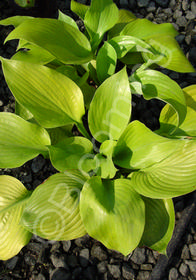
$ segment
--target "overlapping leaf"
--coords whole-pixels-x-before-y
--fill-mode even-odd
[[[10,176],[4,175],[0,175],[0,202],[1,200],[0,209],[0,237],[1,241],[0,246],[0,260],[6,260],[18,254],[21,249],[30,241],[32,234],[21,226],[20,223],[21,216],[23,212],[25,206],[29,198],[30,194],[20,181]]]
[[[26,16],[14,16],[12,17],[11,17],[4,19],[0,21],[0,25],[6,25],[4,26],[13,25],[15,27],[19,26],[21,24],[25,21],[33,18],[34,17]]]
[[[62,126],[69,124],[78,123],[82,122],[82,117],[85,112],[82,92],[78,86],[70,79],[54,70],[44,66],[19,61],[2,59],[3,69],[7,84],[18,102],[31,112],[37,121],[43,126],[47,128]]]
[[[146,71],[136,72],[130,79],[130,85],[132,89],[135,93],[143,94],[144,98],[148,100],[154,98],[162,100],[170,104],[175,110],[177,114],[178,119],[177,124],[178,125],[182,124],[186,116],[186,112],[187,110],[186,105],[186,101],[182,90],[175,81],[171,80],[168,76],[160,72],[153,70],[144,70]],[[137,90],[139,86],[139,91]]]
[[[38,236],[52,240],[68,240],[80,237],[87,234],[80,216],[79,209],[80,192],[86,180],[86,179],[78,170],[56,174],[50,177],[34,191],[25,208],[22,218],[22,223],[24,227]]]
[[[0,167],[3,168],[10,168],[19,167],[27,161],[35,157],[39,154],[47,151],[46,145],[50,145],[50,137],[45,129],[35,124],[30,123],[24,120],[15,114],[3,112],[0,115]]]
[[[126,69],[124,69],[113,75],[109,78],[105,80],[103,84],[98,88],[90,105],[88,118],[90,130],[93,136],[97,141],[102,142],[109,139],[114,140],[118,139],[122,132],[128,124],[131,114],[131,95]]]
[[[81,193],[80,208],[81,216],[85,227],[89,235],[103,243],[107,248],[117,250],[127,256],[139,243],[144,230],[145,218],[145,206],[141,197],[133,189],[129,181],[125,179],[118,179],[114,181],[108,180],[103,180],[99,177],[93,177],[86,182]]]
[[[78,27],[75,21],[70,17],[63,13],[59,10],[58,13],[59,13],[58,16],[58,20],[62,21],[73,26],[74,27],[78,30]]]
[[[183,123],[178,127],[177,128],[178,122],[177,116],[173,108],[168,104],[165,106],[161,112],[160,119],[159,118],[160,124],[160,128],[157,132],[157,133],[175,136],[196,136],[196,85],[192,85],[183,89],[184,94],[186,99],[187,108],[187,112],[186,117]]]
[[[36,18],[32,19],[26,20],[10,33],[6,39],[6,41],[14,39],[21,39],[25,40],[42,48],[46,50],[56,57],[59,60],[65,63],[70,64],[81,64],[90,61],[92,57],[90,44],[87,38],[78,30],[70,24],[60,20],[52,19],[47,19]]]
[[[71,0],[71,11],[72,11],[76,14],[82,19],[84,20],[85,16],[86,13],[89,8],[89,6],[85,5],[74,0]]]

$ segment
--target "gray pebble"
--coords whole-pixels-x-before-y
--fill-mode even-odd
[[[176,19],[177,19],[182,16],[182,11],[178,10],[175,10],[173,14],[173,18]]]
[[[192,13],[196,15],[196,2],[195,1],[191,1],[191,11],[194,12]]]
[[[80,276],[82,272],[82,268],[80,267],[75,268],[72,272],[72,279],[77,279],[75,280],[79,279],[79,275]]]
[[[174,8],[176,4],[176,1],[174,0],[170,0],[169,6],[170,8]]]
[[[182,9],[185,11],[189,9],[190,5],[189,1],[190,2],[189,0],[183,0],[182,3]]]
[[[52,253],[54,254],[51,254],[50,258],[54,267],[58,268],[62,267],[68,270],[69,269],[65,261],[65,259],[63,255]]]
[[[74,255],[69,255],[67,258],[67,262],[70,267],[74,268],[78,266],[78,261],[76,256]]]
[[[46,280],[45,276],[41,273],[40,273],[36,276],[36,280]]]
[[[145,280],[149,279],[150,275],[150,272],[148,271],[139,271],[137,278],[137,280]]]
[[[173,15],[173,12],[171,8],[167,8],[163,10],[164,12],[168,17]]]
[[[188,246],[185,244],[182,250],[181,257],[181,258],[186,260],[190,259],[190,252]]]
[[[145,263],[147,264],[141,264],[141,270],[146,270],[151,271],[152,269],[152,264],[151,264]]]
[[[107,259],[108,257],[106,251],[102,249],[102,247],[98,245],[94,244],[91,250],[91,256],[98,259],[100,261],[108,260]]]
[[[24,260],[26,264],[30,266],[34,266],[36,264],[36,260],[33,256],[29,254],[25,254],[24,256]]]
[[[192,47],[194,48],[191,48],[189,54],[189,58],[190,62],[194,63],[195,65],[196,63],[196,47]]]
[[[176,24],[180,26],[181,27],[185,27],[187,23],[187,21],[185,17],[183,16],[179,17],[178,17],[176,21]]]
[[[33,160],[31,166],[32,170],[34,173],[38,173],[43,167],[45,163],[45,159],[41,156],[39,156],[34,159]]]
[[[58,269],[53,272],[51,280],[70,280],[71,278],[71,273],[66,270],[62,268],[60,268]]]
[[[68,252],[71,246],[71,241],[69,240],[67,241],[62,241],[63,246],[63,250],[66,252]]]
[[[137,3],[139,7],[147,7],[149,3],[149,0],[137,0]]]
[[[85,235],[81,237],[76,239],[74,242],[78,247],[80,247],[85,246],[89,239],[89,236],[87,235]]]
[[[0,107],[4,105],[3,101],[1,99],[0,102]]]
[[[196,261],[186,260],[185,259],[185,264],[187,264],[190,270],[190,271],[195,273],[196,271]]]
[[[184,277],[188,276],[189,272],[189,270],[188,266],[184,263],[182,263],[179,268],[179,272],[183,275],[181,276],[186,276]]]
[[[155,0],[155,2],[159,5],[164,8],[168,7],[169,1],[170,0]]]
[[[123,7],[128,7],[128,0],[120,0],[120,5]]]
[[[50,250],[51,254],[53,252],[58,252],[60,248],[60,242],[55,241],[52,245],[51,249]]]
[[[127,264],[125,264],[127,263],[123,264],[122,269],[122,275],[125,279],[130,280],[136,279],[135,278],[135,273],[133,269]]]
[[[189,249],[191,254],[191,256],[196,256],[196,243],[191,244],[189,245]]]
[[[189,20],[195,19],[196,15],[191,11],[187,11],[186,15],[186,19]]]
[[[132,261],[137,264],[140,265],[144,263],[145,263],[146,259],[145,250],[145,248],[136,248],[133,253],[132,257],[131,258]]]
[[[172,280],[178,280],[179,276],[178,270],[174,267],[175,268],[171,268],[169,272],[169,278],[167,279]]]
[[[85,248],[86,249],[82,249],[80,252],[79,257],[79,261],[82,267],[87,267],[89,262],[89,249]]]
[[[154,12],[156,9],[155,3],[151,1],[148,6],[147,8],[147,12]]]
[[[107,271],[107,263],[108,265],[107,261],[103,261],[99,263],[98,262],[97,267],[98,273],[103,274]]]
[[[16,256],[10,259],[6,262],[6,268],[9,270],[13,270],[15,268],[19,258],[20,257]]]
[[[121,276],[120,265],[114,265],[108,264],[108,269],[110,273],[115,279],[119,279]]]
[[[84,278],[82,279],[95,280],[95,275],[97,275],[97,272],[96,267],[92,266],[89,266],[84,270],[83,271]]]

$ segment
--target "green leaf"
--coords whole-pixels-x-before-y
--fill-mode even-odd
[[[107,42],[105,42],[103,46],[100,49],[98,53],[96,63],[97,75],[100,82],[101,83],[106,79],[115,73],[116,66],[117,60],[117,55],[115,49]]]
[[[84,20],[85,16],[86,13],[89,8],[90,7],[81,3],[79,3],[73,0],[71,0],[71,11],[72,11],[76,14],[82,19]]]
[[[118,9],[116,5],[114,4],[112,0],[92,0],[91,3],[90,7],[87,11],[85,15],[84,22],[91,39],[91,43],[93,51],[98,46],[105,32],[112,28],[116,23],[118,20]]]
[[[104,142],[106,140],[117,140],[127,125],[130,119],[131,113],[131,94],[126,70],[125,68],[120,71],[104,81],[104,82],[97,90],[90,105],[88,117],[90,131],[95,139],[100,142]]]
[[[151,46],[144,41],[139,39],[135,37],[129,36],[117,36],[108,41],[108,43],[112,45],[115,50],[117,54],[118,59],[119,59],[123,57],[129,52],[148,52],[152,53],[152,49]]]
[[[13,25],[15,27],[19,26],[21,24],[25,21],[33,18],[34,17],[26,16],[12,16],[14,17],[5,18],[7,19],[0,20],[0,25],[6,25],[4,26]]]
[[[140,92],[137,91],[139,85],[141,88],[141,94],[143,94],[144,98],[148,100],[154,98],[156,98],[164,101],[168,103],[174,108],[177,113],[178,119],[177,125],[181,125],[184,120],[186,116],[186,112],[187,110],[186,105],[186,101],[182,90],[176,82],[171,79],[166,75],[158,71],[154,70],[147,70],[143,71],[138,71],[131,77],[130,81],[131,81],[130,85],[132,90],[135,88],[134,92],[136,93],[140,93]]]
[[[143,195],[148,197],[160,199],[165,198],[170,198],[186,194],[195,190],[196,188],[196,141],[190,140],[172,140],[180,143],[179,147],[174,152],[171,147],[171,154],[161,161],[153,165],[130,174],[132,184],[137,192]]]
[[[25,50],[23,49],[18,51],[12,56],[12,60],[17,60],[25,62],[33,63],[37,64],[44,65],[54,60],[55,58],[53,55],[44,49],[36,45],[33,45],[29,43],[26,43],[24,47],[25,49]]]
[[[150,38],[154,36],[155,35],[159,36],[160,39],[164,35],[170,36],[174,37],[178,35],[178,33],[175,29],[171,23],[156,24],[146,19],[136,19],[127,24],[121,32],[120,35],[127,35],[139,38],[144,40],[149,37]]]
[[[25,229],[20,225],[20,221],[23,210],[29,198],[30,192],[25,188],[21,182],[14,178],[10,176],[4,175],[0,175],[0,198],[1,202],[0,207],[0,237],[1,241],[0,246],[0,259],[5,260],[9,259],[18,254],[23,247],[28,244],[31,238],[32,234]]]
[[[136,20],[136,16],[132,13],[129,11],[124,9],[120,9],[119,11],[119,15],[117,23],[115,24],[113,28],[108,31],[108,35],[109,39],[110,39],[119,35],[124,28],[128,23],[133,21]]]
[[[144,62],[142,55],[140,52],[132,52],[134,53],[128,52],[124,57],[119,60],[123,61],[121,62],[127,65],[143,64]]]
[[[176,40],[171,36],[163,34],[159,34],[145,39],[145,40],[148,44],[152,46],[157,53],[153,54],[149,53],[144,53],[142,54],[145,61],[150,61],[159,65],[165,68],[175,71],[184,73],[187,72],[195,72],[195,70],[186,57],[180,47]]]
[[[56,174],[50,177],[43,183],[35,189],[24,210],[22,218],[22,224],[26,229],[43,238],[51,240],[68,240],[80,237],[87,234],[80,216],[79,209],[80,192],[87,178],[83,176],[78,170],[69,172]]]
[[[143,233],[145,222],[145,206],[141,197],[133,189],[129,181],[125,179],[118,179],[113,181],[109,180],[103,180],[99,177],[93,177],[86,182],[81,192],[80,209],[80,213],[85,227],[89,235],[103,243],[107,248],[116,250],[125,255],[127,255],[136,248],[139,243]]]
[[[113,152],[115,147],[117,143],[117,141],[107,140],[103,142],[100,147],[99,152],[106,156],[111,157],[112,159]]]
[[[25,21],[10,33],[6,39],[6,41],[14,39],[21,39],[25,40],[42,48],[46,50],[56,57],[56,58],[64,63],[69,64],[80,64],[88,62],[91,60],[92,56],[90,44],[87,38],[81,32],[71,25],[62,21],[54,19],[38,18],[34,18]]]
[[[88,139],[81,137],[70,137],[55,145],[49,146],[50,158],[53,165],[56,169],[62,172],[69,169],[80,169],[82,165],[84,159],[86,159],[86,156],[93,153],[93,145]]]
[[[19,61],[2,59],[3,70],[7,84],[18,102],[31,112],[37,121],[43,126],[47,128],[51,128],[70,124],[82,122],[82,117],[85,113],[82,93],[79,87],[70,79],[54,70],[44,66]]]
[[[45,129],[35,124],[30,123],[24,120],[18,116],[14,114],[5,112],[1,112],[0,115],[0,167],[3,168],[12,168],[19,167],[27,161],[35,157],[43,152],[47,152],[47,148],[46,145],[50,145],[50,137]]]
[[[171,154],[177,149],[182,146],[180,141],[175,140],[162,137],[154,133],[143,124],[138,121],[132,121],[127,127],[122,134],[117,142],[117,144],[114,149],[113,155],[113,159],[116,164],[121,167],[129,169],[135,169],[144,168],[152,165],[163,160]]]
[[[35,0],[15,0],[16,3],[20,6],[24,8],[27,8],[34,7],[35,3]]]
[[[108,179],[114,178],[115,174],[116,174],[117,170],[115,167],[111,157],[105,157],[105,156],[101,154],[97,154],[94,159],[96,163],[96,167],[94,171],[96,174],[97,175],[101,177],[101,178]]]
[[[184,94],[186,99],[187,108],[187,112],[186,117],[183,123],[178,127],[177,128],[178,122],[178,120],[177,115],[173,108],[168,104],[163,108],[161,112],[159,122],[160,120],[160,129],[156,132],[162,135],[182,136],[195,137],[196,135],[196,85],[192,85],[183,89]]]
[[[15,102],[15,114],[19,116],[25,120],[29,120],[33,118],[33,115],[23,106],[16,101]]]
[[[59,10],[58,11],[58,20],[62,21],[73,26],[74,27],[78,30],[78,27],[75,21],[70,17],[66,15]]]
[[[73,126],[71,125],[66,125],[68,126],[53,128],[47,129],[48,133],[49,133],[51,141],[51,145],[56,145],[58,143],[63,141],[66,137],[70,137],[73,136],[72,131]]]
[[[166,254],[166,249],[169,242],[172,236],[175,223],[175,214],[172,199],[165,199],[161,200],[157,199],[151,199],[146,197],[142,197],[145,203],[145,226],[143,235],[139,246],[146,246],[163,254]]]

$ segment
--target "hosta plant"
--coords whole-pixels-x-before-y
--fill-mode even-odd
[[[35,3],[35,0],[15,0],[15,3],[20,6],[24,8],[26,8],[33,7]]]
[[[67,240],[81,237],[87,233],[104,244],[107,248],[117,250],[126,256],[138,246],[146,246],[165,255],[167,245],[172,235],[175,219],[172,198],[194,191],[196,183],[196,84],[182,89],[178,84],[160,71],[160,67],[180,72],[193,72],[194,69],[182,52],[174,37],[178,34],[171,23],[155,24],[145,19],[136,18],[131,12],[118,9],[112,0],[92,0],[90,6],[71,1],[71,9],[84,21],[85,29],[82,33],[72,18],[60,12],[58,19],[47,19],[17,16],[1,20],[0,25],[12,25],[16,28],[9,34],[6,40],[19,39],[17,51],[11,59],[0,58],[6,81],[16,100],[15,113],[0,112],[0,168],[17,168],[40,154],[49,159],[58,172],[47,179],[32,192],[28,191],[22,183],[13,177],[5,175],[0,176],[0,229],[0,258],[5,260],[17,254],[29,241],[32,234],[51,240]],[[137,120],[131,121],[132,109],[131,101],[133,93],[141,95],[146,99],[158,98],[166,103],[160,115],[160,129],[154,132]]]

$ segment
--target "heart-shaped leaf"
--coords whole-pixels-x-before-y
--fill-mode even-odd
[[[158,199],[154,199],[143,197],[145,204],[145,226],[142,238],[139,246],[146,246],[163,254],[166,254],[166,249],[169,242],[172,236],[175,223],[175,215],[173,203],[172,199],[164,199],[162,200]]]
[[[133,121],[126,128],[117,142],[117,144],[114,148],[113,155],[113,159],[116,164],[121,167],[129,169],[135,169],[144,168],[150,166],[155,163],[160,162],[175,151],[178,147],[182,147],[181,145],[181,141],[177,141],[175,140],[162,137],[154,133],[143,124],[138,121]]]
[[[84,159],[86,159],[87,155],[93,153],[93,145],[88,139],[81,137],[69,137],[63,141],[57,144],[58,145],[49,146],[50,156],[51,161],[54,167],[58,170],[62,172],[69,169],[78,169],[82,166],[83,162],[80,162]]]
[[[0,237],[1,241],[0,246],[0,260],[6,260],[18,254],[21,249],[30,241],[32,234],[21,226],[20,221],[24,208],[29,198],[30,194],[20,181],[10,176],[4,175],[0,175],[0,202],[1,200],[0,209]]]
[[[177,115],[173,108],[168,104],[165,106],[161,112],[159,122],[160,120],[160,129],[156,132],[162,135],[163,135],[182,136],[195,137],[196,135],[196,85],[192,85],[183,89],[184,95],[186,100],[187,108],[187,112],[186,117],[183,123],[178,127],[177,128],[178,122]]]
[[[31,112],[37,121],[43,126],[47,128],[62,126],[69,124],[78,123],[82,123],[82,117],[85,112],[82,92],[78,86],[70,79],[54,70],[44,66],[35,64],[12,60],[8,60],[2,59],[3,70],[7,84],[18,102]]]
[[[42,184],[35,189],[24,210],[22,218],[22,225],[28,230],[41,237],[52,240],[68,240],[80,237],[86,234],[86,232],[81,219],[79,211],[79,205],[80,193],[86,179],[79,171],[75,170],[72,171],[53,175],[50,177]]]
[[[12,168],[19,167],[27,161],[35,157],[41,153],[44,153],[48,151],[46,145],[50,145],[50,137],[45,129],[35,124],[33,124],[24,120],[18,116],[14,114],[5,112],[1,112],[0,115],[0,167],[3,168]]]
[[[91,38],[91,42],[92,48],[93,49],[95,50],[98,46],[105,32],[107,31],[115,25],[118,19],[118,9],[116,5],[114,4],[112,0],[92,0],[91,3],[90,7],[87,11],[85,15],[84,22],[88,32]]]
[[[137,192],[145,196],[158,199],[166,198],[170,198],[186,194],[195,190],[196,188],[196,141],[190,140],[173,140],[180,143],[179,148],[174,151],[171,147],[171,154],[161,161],[153,165],[130,174],[132,184]]]
[[[100,82],[101,83],[106,79],[115,73],[116,66],[117,60],[117,55],[115,49],[107,42],[105,42],[103,46],[100,49],[97,56],[96,65],[97,75]]]
[[[130,86],[134,93],[143,94],[144,98],[148,100],[154,98],[162,100],[170,104],[174,108],[177,113],[178,119],[177,125],[182,124],[186,116],[187,107],[186,106],[186,101],[182,90],[176,82],[171,79],[166,75],[158,71],[152,70],[146,70],[144,71],[139,71],[134,74],[130,79]],[[141,92],[138,92],[138,85],[141,90]]]
[[[93,177],[86,182],[81,192],[80,209],[80,213],[85,227],[89,235],[103,243],[107,248],[116,250],[125,255],[127,255],[136,248],[139,243],[143,233],[145,222],[145,206],[143,201],[139,194],[134,191],[128,179],[118,179],[114,181],[108,180],[103,180],[99,177]]]
[[[63,21],[54,19],[38,18],[26,20],[10,33],[6,39],[6,41],[14,39],[21,39],[25,40],[42,48],[46,50],[56,57],[59,60],[65,63],[70,64],[80,64],[85,63],[90,61],[92,57],[91,48],[90,44],[87,38],[81,32],[71,25]]]
[[[102,142],[109,139],[114,140],[118,139],[122,132],[128,124],[131,114],[131,95],[126,68],[113,75],[104,81],[104,82],[97,90],[90,105],[88,118],[90,130],[93,136],[97,141]]]

